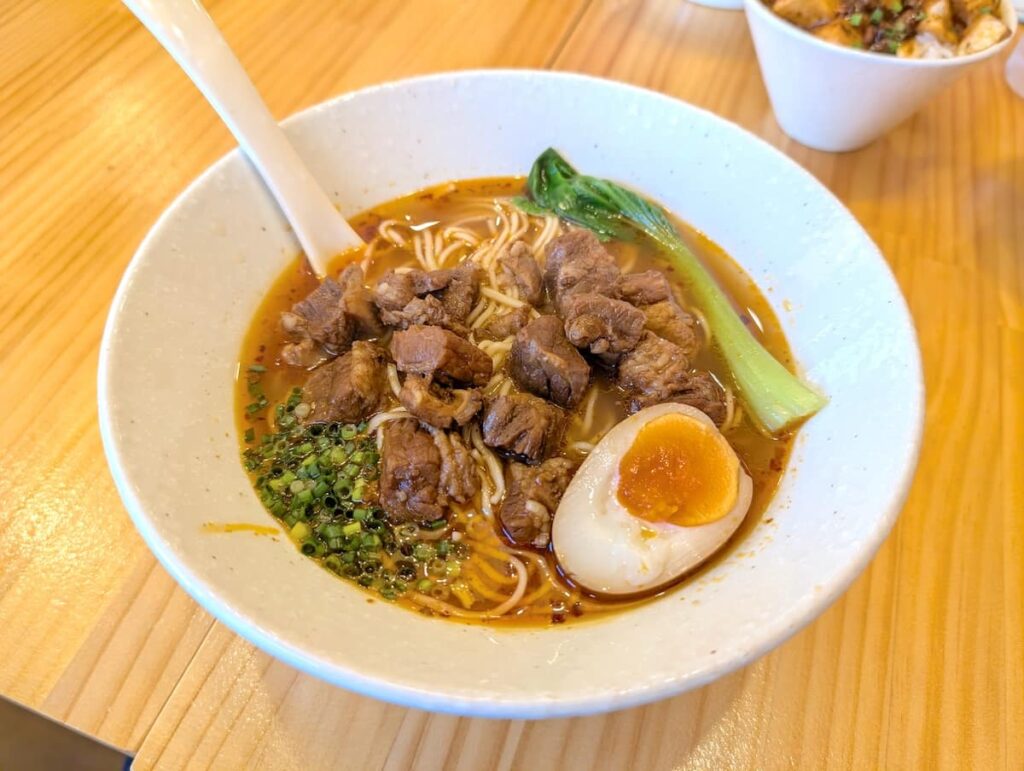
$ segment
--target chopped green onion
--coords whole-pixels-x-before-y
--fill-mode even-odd
[[[256,442],[255,427],[247,438],[258,446],[242,450],[244,465],[252,475],[260,500],[266,508],[283,522],[289,535],[303,553],[322,560],[324,567],[350,580],[359,580],[385,598],[397,599],[419,575],[415,567],[399,576],[395,558],[402,560],[394,527],[367,503],[354,508],[349,502],[354,491],[358,500],[369,499],[372,480],[378,478],[378,458],[373,437],[359,435],[354,426],[337,423],[301,425],[292,414],[301,403],[301,391],[295,391],[285,404],[272,405],[278,431],[265,433]],[[259,409],[269,407],[264,398],[256,397]],[[261,387],[250,378],[251,389],[262,394]]]
[[[425,543],[417,543],[413,550],[413,556],[417,561],[426,562],[435,557],[436,552],[433,546]]]
[[[332,554],[325,557],[323,565],[334,572],[340,572],[343,567],[343,563],[342,558],[335,554]]]
[[[855,13],[850,16],[848,20],[851,25],[855,27],[859,27],[863,20],[863,13]]]
[[[877,25],[883,20],[884,16],[883,11],[879,8],[873,11],[869,18],[869,20],[872,24]]]
[[[266,367],[262,365],[258,364],[252,364],[247,367],[249,372],[258,373],[262,373],[266,372]]]
[[[310,538],[302,542],[300,548],[303,554],[309,556],[313,556],[322,553],[323,547],[316,541]]]
[[[434,582],[429,579],[424,578],[419,580],[416,585],[417,590],[420,592],[426,592],[430,590],[433,586]]]
[[[336,523],[328,523],[323,525],[318,529],[318,533],[322,538],[327,539],[337,538],[344,535],[343,525]]]

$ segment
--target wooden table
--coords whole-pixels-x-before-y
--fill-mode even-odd
[[[178,191],[234,143],[186,78],[119,4],[107,0],[8,0],[0,10],[0,641],[0,692],[134,753],[137,768],[717,768],[1021,768],[1024,756],[1024,106],[1005,86],[1000,59],[979,67],[899,129],[857,154],[829,155],[805,149],[783,136],[770,111],[742,14],[704,10],[680,0],[352,0],[345,2],[216,0],[209,9],[279,117],[358,86],[418,73],[472,67],[546,67],[582,71],[649,86],[714,111],[761,135],[804,165],[843,200],[881,245],[907,296],[920,334],[928,392],[927,429],[918,476],[898,526],[870,568],[833,608],[773,654],[709,687],[659,704],[607,716],[531,723],[462,719],[397,708],[326,686],[258,652],[201,611],[156,564],[128,521],[105,466],[96,425],[95,376],[102,325],[118,279],[145,232]]]

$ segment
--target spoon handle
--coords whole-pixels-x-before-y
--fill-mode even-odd
[[[210,103],[231,131],[272,192],[297,236],[314,271],[323,278],[331,258],[346,250],[363,244],[362,240],[335,208],[287,139],[213,21],[198,0],[122,0],[149,30],[182,68]]]

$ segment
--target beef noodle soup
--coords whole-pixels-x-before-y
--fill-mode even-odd
[[[236,403],[245,464],[262,501],[304,553],[370,593],[423,614],[493,624],[550,624],[614,611],[664,593],[710,555],[703,553],[679,570],[677,546],[650,551],[668,533],[704,532],[729,511],[734,523],[710,550],[738,540],[759,521],[778,484],[791,446],[792,430],[768,434],[744,408],[709,327],[674,268],[648,241],[600,241],[590,232],[513,200],[524,188],[520,177],[452,182],[378,206],[352,220],[368,246],[339,257],[330,277],[321,284],[300,258],[279,277],[257,313],[241,353]],[[728,256],[691,227],[675,225],[717,280],[748,331],[778,361],[791,370],[791,357],[777,320],[759,290]],[[646,577],[620,585],[599,575],[608,568],[627,574],[631,557],[617,544],[622,564],[587,550],[595,535],[582,533],[608,503],[601,527],[627,519],[650,556],[639,569]],[[665,456],[665,448],[692,439],[701,449],[693,456]],[[619,480],[618,493],[587,499],[613,476]],[[600,454],[621,465],[602,476]]]

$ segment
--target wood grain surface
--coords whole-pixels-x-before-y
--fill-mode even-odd
[[[1024,169],[1024,103],[1005,87],[1000,60],[979,67],[890,135],[856,154],[828,155],[803,148],[782,135],[768,105],[742,15],[702,9],[678,0],[358,0],[345,3],[223,0],[207,6],[279,117],[354,87],[416,73],[477,66],[551,67],[589,72],[654,88],[711,110],[759,134],[807,167],[847,204],[883,249],[911,305],[924,356],[928,403],[926,435],[918,476],[898,525],[870,568],[834,607],[772,655],[708,687],[659,704],[606,716],[532,723],[462,719],[401,709],[334,689],[267,657],[210,619],[155,564],[122,510],[102,457],[95,417],[96,351],[113,290],[132,252],[163,207],[233,142],[191,85],[118,3],[95,0],[0,3],[0,404],[0,668],[0,691],[138,754],[136,768],[212,768],[1020,768],[1024,762]]]

